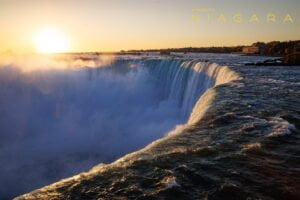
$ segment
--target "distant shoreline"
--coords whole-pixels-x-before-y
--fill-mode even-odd
[[[169,55],[172,53],[184,53],[182,54],[191,53],[209,53],[232,54],[237,54],[249,56],[258,56],[279,57],[283,57],[290,54],[294,53],[295,49],[299,48],[300,44],[300,40],[295,40],[291,41],[275,41],[264,43],[266,42],[257,42],[250,45],[225,46],[213,47],[190,47],[174,48],[152,49],[142,49],[122,50],[113,52],[103,52],[99,51],[89,52],[82,52],[62,53],[65,54],[82,54],[115,55],[140,55],[144,53],[158,53],[162,55]]]

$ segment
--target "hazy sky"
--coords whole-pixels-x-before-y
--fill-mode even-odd
[[[63,32],[71,41],[71,51],[112,51],[124,49],[137,49],[160,48],[192,46],[212,46],[244,44],[249,44],[256,41],[287,40],[300,39],[300,0],[294,0],[0,0],[0,51],[8,50],[19,51],[29,51],[33,49],[32,38],[35,33],[45,27],[53,27]],[[265,19],[270,12],[276,14],[276,22],[268,23]],[[242,23],[236,23],[231,17],[239,13],[243,19]],[[259,18],[259,23],[250,23],[249,19],[255,13]],[[283,22],[284,18],[288,13],[294,22]],[[218,20],[220,15],[226,16],[226,22]],[[192,11],[198,7],[198,12]]]

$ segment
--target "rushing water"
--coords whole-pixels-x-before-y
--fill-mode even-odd
[[[215,87],[206,91],[198,100],[187,123],[178,127],[167,136],[157,140],[143,149],[125,156],[110,164],[101,164],[94,166],[91,170],[58,182],[21,196],[18,200],[55,199],[181,199],[189,200],[202,199],[220,200],[225,199],[237,199],[241,200],[258,199],[296,200],[300,198],[299,152],[300,136],[300,71],[298,67],[256,67],[252,66],[224,67],[213,65],[206,67],[200,62],[193,64],[189,61],[182,61],[185,65],[178,68],[181,74],[189,74],[199,64],[201,69],[201,73],[213,78]],[[149,76],[157,91],[165,91],[162,99],[168,102],[172,93],[172,85],[179,83],[188,86],[192,76],[173,79],[177,73],[176,67],[176,59],[172,61],[174,67],[169,69],[160,67],[166,60],[154,62],[151,66],[148,60],[140,60],[139,65],[148,68]],[[184,103],[192,96],[186,93],[184,97],[180,95],[173,95],[179,100],[175,103],[184,117]],[[167,79],[169,74],[175,74]]]
[[[205,91],[216,84],[215,78],[221,70],[217,64],[181,59],[141,59],[120,58],[101,66],[60,69],[56,68],[38,69],[23,71],[22,64],[14,65],[5,65],[0,68],[0,108],[1,112],[0,125],[1,129],[0,140],[0,186],[0,198],[6,198],[20,194],[60,179],[88,169],[94,165],[102,162],[108,163],[128,153],[139,149],[165,135],[177,125],[185,123],[196,102]]]

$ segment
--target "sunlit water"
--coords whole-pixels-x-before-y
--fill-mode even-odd
[[[3,64],[0,69],[0,107],[1,113],[0,124],[1,130],[0,139],[0,174],[1,180],[0,197],[6,198],[18,195],[58,180],[86,170],[101,162],[109,163],[126,154],[135,151],[164,136],[178,125],[186,123],[195,104],[204,92],[216,84],[215,77],[220,73],[218,64],[202,61],[215,60],[222,64],[237,64],[242,63],[250,58],[233,55],[226,55],[204,54],[196,55],[191,54],[185,58],[142,57],[124,57],[116,58],[107,62],[98,62],[100,57],[96,56],[84,55],[84,59],[80,58],[80,67],[60,67],[65,64],[47,63],[47,67],[43,68],[45,61],[38,59],[31,60],[28,64],[22,60],[17,63]],[[69,63],[78,64],[78,59],[68,58]],[[260,57],[251,57],[251,60],[260,60]]]

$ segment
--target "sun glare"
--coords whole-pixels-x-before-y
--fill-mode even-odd
[[[69,50],[69,42],[66,36],[61,32],[55,29],[47,28],[37,32],[34,38],[34,44],[37,51],[41,53],[56,53],[65,52]]]

